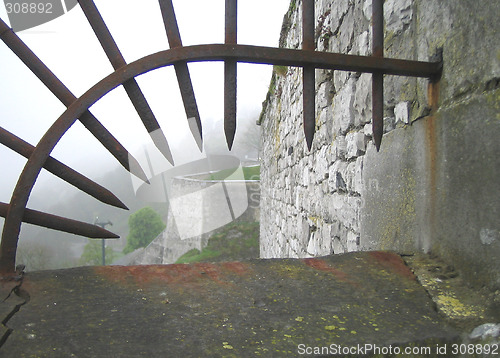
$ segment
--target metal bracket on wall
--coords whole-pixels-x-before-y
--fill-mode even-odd
[[[383,131],[383,75],[395,75],[438,79],[442,69],[442,62],[425,62],[383,58],[383,0],[373,0],[372,6],[373,16],[372,23],[373,43],[372,56],[359,56],[315,51],[314,31],[315,27],[314,0],[302,0],[303,28],[303,49],[290,49],[241,45],[237,44],[237,0],[225,0],[225,44],[183,46],[174,11],[172,0],[159,0],[160,7],[170,49],[153,54],[127,64],[99,12],[92,0],[79,0],[80,5],[103,49],[115,71],[100,81],[78,99],[0,18],[0,38],[68,109],[57,119],[35,147],[0,127],[0,143],[29,159],[20,175],[9,204],[0,203],[0,214],[5,220],[0,247],[0,273],[5,275],[14,273],[17,247],[22,221],[53,229],[93,238],[117,238],[114,234],[96,226],[32,210],[26,208],[29,196],[42,168],[48,171],[104,203],[126,209],[125,205],[108,190],[51,157],[51,152],[68,129],[78,119],[127,170],[147,182],[147,177],[138,163],[88,109],[103,96],[118,86],[122,85],[160,152],[173,164],[174,162],[167,140],[135,78],[139,75],[152,70],[172,65],[175,70],[189,126],[198,145],[202,151],[202,126],[187,63],[203,61],[223,61],[225,65],[224,106],[224,128],[228,149],[232,147],[236,130],[237,62],[303,67],[303,124],[308,150],[312,147],[315,128],[315,69],[324,69],[372,73],[373,119],[373,139],[378,151],[381,143]]]

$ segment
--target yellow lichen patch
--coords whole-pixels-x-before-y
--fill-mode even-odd
[[[336,329],[336,326],[332,325],[327,326],[323,327],[326,329],[324,330],[332,331]]]
[[[293,278],[298,278],[303,277],[304,273],[307,272],[307,266],[294,262],[286,262],[282,263],[270,263],[270,269],[272,272],[276,272],[286,277]]]
[[[234,349],[233,346],[232,346],[227,342],[223,342],[223,348],[226,349]]]
[[[442,311],[444,313],[451,318],[466,318],[480,316],[481,318],[485,311],[481,308],[469,305],[465,305],[457,299],[453,297],[444,295],[439,295],[436,299],[436,303]]]
[[[295,321],[302,322],[303,321],[303,317],[299,316],[300,317],[296,317],[295,320]]]
[[[402,185],[399,186],[399,189],[393,191],[392,204],[385,209],[383,230],[381,233],[381,249],[386,250],[391,250],[395,244],[395,240],[404,240],[401,238],[398,239],[398,233],[404,232],[404,225],[414,222],[416,215],[415,209],[416,187],[416,180],[414,174],[410,169],[406,168],[401,171],[401,177],[396,180],[401,180]],[[386,143],[392,139],[390,135],[385,139]]]
[[[308,216],[309,221],[311,221],[315,226],[319,226],[324,220],[320,217],[316,216]]]
[[[496,119],[496,124],[497,124],[500,119],[500,89],[497,89],[497,90],[486,93],[485,97],[489,105],[496,109],[497,110]],[[495,123],[495,122],[490,121],[491,123]]]
[[[421,256],[417,255],[407,261],[414,271],[417,276],[419,281],[433,299],[439,312],[445,316],[450,320],[455,322],[460,325],[465,324],[465,322],[478,322],[486,317],[486,311],[488,307],[484,297],[466,286],[458,273],[455,273],[453,267],[449,266],[435,257],[431,257],[424,255]],[[427,316],[423,317],[427,320],[432,320]]]

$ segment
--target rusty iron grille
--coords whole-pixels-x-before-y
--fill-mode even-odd
[[[139,75],[166,66],[174,67],[190,128],[201,151],[202,147],[202,127],[187,63],[203,61],[224,61],[224,130],[228,148],[232,147],[236,129],[236,91],[238,62],[299,67],[303,68],[303,125],[307,147],[311,150],[315,128],[315,69],[325,69],[372,73],[373,139],[378,151],[381,145],[383,130],[383,75],[422,77],[435,81],[439,79],[442,67],[441,61],[428,62],[383,58],[383,0],[372,0],[372,56],[350,55],[315,51],[315,27],[314,0],[302,0],[303,34],[302,49],[291,49],[241,45],[237,44],[237,0],[225,0],[225,44],[183,46],[173,7],[172,0],[159,0],[160,7],[170,49],[149,55],[131,63],[126,63],[97,8],[92,0],[79,0],[80,5],[103,49],[115,71],[97,83],[77,99],[71,92],[8,26],[0,18],[0,38],[68,109],[55,121],[35,147],[0,126],[0,143],[28,159],[15,187],[9,203],[0,203],[0,216],[5,218],[0,247],[0,274],[7,275],[14,273],[17,245],[22,222],[92,238],[118,238],[114,234],[98,226],[26,208],[32,189],[42,168],[48,171],[104,203],[123,209],[128,208],[110,191],[50,156],[54,148],[68,129],[78,120],[92,133],[123,167],[146,182],[147,178],[139,164],[88,109],[102,97],[115,88],[122,85],[155,144],[168,161],[174,162],[168,143],[144,95],[135,79]]]

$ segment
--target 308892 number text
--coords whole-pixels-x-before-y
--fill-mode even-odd
[[[454,355],[480,355],[484,354],[489,355],[499,355],[499,344],[453,344],[451,353]]]
[[[52,3],[38,3],[32,2],[34,3],[5,3],[6,10],[8,14],[14,13],[15,14],[52,14],[52,10],[53,6]]]

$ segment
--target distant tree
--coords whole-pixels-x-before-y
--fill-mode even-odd
[[[102,265],[102,244],[101,240],[93,240],[91,239],[85,246],[81,257],[79,261],[80,265],[90,266],[97,265]],[[115,253],[111,247],[105,247],[105,253],[106,263],[111,263],[116,257]]]
[[[128,221],[129,227],[129,234],[127,237],[127,243],[123,251],[126,255],[127,254],[141,247],[145,247],[151,243],[153,239],[157,237],[165,228],[166,226],[163,222],[159,214],[149,207],[145,207],[130,216]]]
[[[51,249],[46,244],[39,242],[29,242],[20,244],[17,251],[16,263],[22,264],[26,265],[26,271],[43,270],[49,268],[49,266],[51,255]]]

